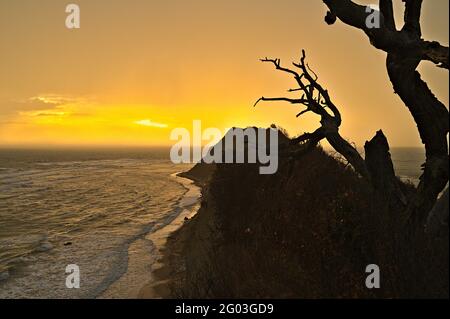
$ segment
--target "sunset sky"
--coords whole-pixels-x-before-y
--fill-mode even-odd
[[[342,135],[360,146],[379,129],[384,130],[392,146],[421,146],[415,124],[407,109],[394,93],[385,68],[385,53],[375,50],[362,33],[339,22],[332,26],[324,24],[326,8],[320,0],[72,0],[81,8],[81,29],[70,30],[65,27],[65,6],[71,2],[58,0],[1,0],[0,8],[0,145],[169,145],[170,130],[179,127],[191,128],[193,119],[201,119],[204,128],[216,127],[222,130],[234,126],[267,126],[274,123],[287,129],[292,136],[319,127],[317,116],[309,115],[295,119],[298,107],[284,103],[262,103],[253,109],[253,103],[261,96],[283,96],[295,83],[287,75],[274,70],[272,66],[258,62],[261,57],[278,57],[286,66],[299,59],[301,48],[306,50],[309,64],[320,77],[320,83],[327,88],[343,115]],[[449,0],[424,0],[422,22],[424,38],[448,45]],[[423,62],[421,73],[437,96],[448,106],[448,72]],[[403,7],[400,0],[395,0],[398,26],[402,22]],[[359,2],[363,4],[377,3],[377,0]]]

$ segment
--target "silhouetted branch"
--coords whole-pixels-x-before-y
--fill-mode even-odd
[[[266,57],[267,58],[261,59],[261,62],[268,62],[274,64],[274,65],[278,71],[279,70],[285,72],[290,73],[297,77],[300,77],[300,75],[296,72],[292,70],[282,67],[281,66],[281,60],[279,59],[270,59]]]
[[[288,102],[292,104],[301,104],[305,102],[306,102],[306,100],[300,99],[294,99],[283,97],[281,97],[271,98],[262,97],[258,99],[254,105],[254,108],[259,102],[264,101],[284,101]]]
[[[405,23],[403,29],[401,29],[405,31],[415,35],[420,39],[421,33],[420,18],[421,12],[422,0],[402,0],[405,4],[405,8],[404,19]]]
[[[364,6],[358,5],[350,0],[322,0],[328,6],[327,23],[338,18],[346,24],[364,31],[369,38],[372,45],[376,48],[387,52],[387,67],[389,76],[395,90],[409,110],[417,125],[419,133],[426,150],[426,161],[415,198],[409,202],[408,214],[414,217],[419,224],[423,224],[427,214],[433,206],[439,194],[448,182],[449,174],[449,164],[447,138],[449,131],[449,112],[443,103],[438,100],[416,70],[420,62],[424,60],[433,62],[438,67],[449,69],[449,48],[435,41],[426,41],[421,38],[421,28],[420,21],[422,0],[403,0],[405,6],[404,25],[400,32],[395,30],[392,6],[392,0],[380,0],[380,10],[383,16],[383,22],[379,28],[369,28],[365,23],[367,16]]]
[[[385,27],[392,31],[395,30],[395,20],[393,10],[393,5],[392,0],[380,0],[379,3],[380,11],[382,15],[383,19],[383,24],[384,22]]]
[[[310,72],[313,73],[314,77],[315,75],[315,79],[312,80],[316,81],[318,80],[318,75],[310,68],[308,64],[306,64],[307,67]]]
[[[435,42],[424,41],[421,50],[422,57],[420,58],[423,60],[429,61],[433,63],[438,67],[449,70],[449,48],[441,45],[439,42]]]
[[[296,115],[297,118],[304,114],[308,112],[311,112],[311,109],[308,108],[302,111]]]
[[[331,15],[336,17],[346,24],[364,31],[369,38],[373,46],[388,53],[398,54],[402,52],[410,59],[415,58],[430,61],[443,68],[449,69],[449,49],[435,41],[426,41],[420,38],[421,33],[420,28],[420,13],[422,0],[403,0],[405,3],[405,24],[400,33],[393,28],[394,21],[391,17],[391,1],[385,0],[380,0],[380,10],[383,16],[383,22],[379,28],[369,28],[366,24],[367,15],[366,6],[359,5],[350,0],[322,0],[329,8],[327,16]]]
[[[293,75],[299,86],[299,88],[289,90],[289,92],[295,92],[300,91],[304,93],[300,99],[292,99],[283,97],[277,98],[261,98],[254,104],[256,105],[261,101],[286,101],[295,104],[302,104],[307,106],[307,108],[298,113],[295,117],[299,117],[309,112],[312,112],[321,116],[321,127],[312,133],[305,133],[297,138],[293,139],[293,143],[307,143],[306,150],[310,150],[318,144],[322,139],[326,138],[335,149],[337,151],[343,155],[359,174],[368,180],[370,180],[369,174],[365,165],[364,160],[353,146],[340,136],[339,131],[339,127],[342,121],[340,112],[336,106],[332,101],[327,90],[325,89],[317,82],[318,76],[309,66],[306,62],[306,54],[303,49],[299,63],[292,63],[295,67],[301,70],[301,74],[281,66],[279,59],[270,59],[266,58],[261,61],[266,62],[270,62],[274,64],[277,69],[284,71]],[[333,114],[327,113],[326,108],[330,109]],[[301,153],[306,149],[303,147]]]
[[[348,0],[322,0],[328,6],[329,10],[326,15],[330,17],[332,21],[331,17],[336,17],[346,24],[347,24],[362,30],[366,30],[367,28],[365,23],[367,15],[366,14],[366,6],[356,4],[352,1]]]
[[[322,128],[318,128],[317,130],[311,133],[309,133],[305,132],[305,133],[292,140],[292,143],[297,144],[313,139],[318,140],[325,138],[325,135]]]

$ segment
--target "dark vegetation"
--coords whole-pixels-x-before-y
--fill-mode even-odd
[[[204,188],[202,207],[196,217],[183,227],[175,237],[185,236],[186,240],[181,253],[183,257],[183,270],[173,288],[173,296],[192,298],[357,298],[381,297],[385,298],[448,297],[448,236],[433,237],[408,233],[400,221],[404,212],[390,210],[375,198],[370,185],[349,166],[327,154],[319,146],[297,159],[282,157],[278,172],[273,175],[260,175],[256,164],[217,164],[208,186]],[[365,269],[368,264],[377,264],[381,270],[381,289],[368,290],[365,285],[366,274]],[[413,195],[414,186],[400,183],[403,192]],[[195,168],[197,174],[207,164],[200,164]],[[195,173],[189,177],[195,178]]]

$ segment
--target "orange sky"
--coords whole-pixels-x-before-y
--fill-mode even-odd
[[[319,74],[321,84],[326,87],[343,114],[342,135],[360,146],[380,128],[384,130],[392,146],[420,146],[420,140],[414,123],[406,108],[394,93],[385,70],[385,54],[372,48],[364,34],[340,23],[328,27],[322,20],[327,10],[320,0],[74,0],[81,8],[81,30],[69,30],[64,26],[66,1],[54,0],[0,1],[0,145],[169,145],[170,130],[177,127],[191,128],[193,119],[201,119],[204,127],[217,127],[222,130],[228,127],[253,125],[267,126],[273,123],[286,128],[293,135],[314,129],[319,126],[317,117],[311,114],[296,120],[297,107],[283,103],[260,104],[256,109],[251,106],[260,95],[271,96],[286,95],[286,90],[294,85],[293,80],[257,60],[262,57],[280,57],[285,65],[298,58],[302,48],[306,49],[310,66]],[[436,40],[448,46],[449,0],[424,0],[422,19],[424,38]],[[448,73],[424,62],[421,71],[437,96],[448,106]],[[401,23],[402,8],[400,0],[394,0],[398,12],[397,24]],[[378,2],[359,0],[365,4]]]

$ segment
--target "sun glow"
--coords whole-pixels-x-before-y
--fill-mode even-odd
[[[68,31],[58,17],[63,17],[60,6],[48,1],[39,5],[39,24],[36,24],[35,10],[29,10],[32,1],[0,1],[0,12],[2,47],[0,55],[0,145],[24,144],[92,144],[173,145],[169,138],[171,129],[182,128],[191,129],[193,120],[201,120],[204,128],[216,128],[223,131],[227,128],[252,126],[267,127],[274,123],[286,129],[292,136],[316,130],[320,126],[319,119],[312,113],[296,119],[299,108],[288,103],[261,103],[256,108],[252,107],[258,97],[300,97],[297,92],[284,92],[296,84],[292,78],[258,61],[260,57],[280,58],[284,67],[298,61],[300,50],[305,47],[310,64],[342,112],[343,124],[340,129],[344,137],[360,146],[380,128],[388,135],[391,146],[422,146],[415,123],[403,103],[392,91],[392,86],[386,75],[385,56],[366,43],[365,39],[355,37],[349,27],[330,28],[322,21],[325,5],[319,1],[283,1],[275,8],[269,2],[256,6],[250,1],[228,0],[217,1],[197,0],[193,9],[191,1],[138,1],[132,7],[126,0],[117,0],[107,14],[99,3],[86,0],[77,0],[88,17],[77,32]],[[424,4],[424,38],[448,43],[448,1],[429,1]],[[438,98],[448,106],[448,74],[424,63],[421,72]],[[371,4],[374,0],[357,0],[362,4]],[[298,32],[301,39],[291,37],[292,32]],[[404,11],[397,9],[399,22]],[[234,24],[228,23],[232,15]]]
[[[145,120],[140,120],[133,122],[136,124],[149,127],[163,128],[167,128],[168,126],[169,125],[160,123],[152,122],[154,121],[147,119],[143,119]]]

